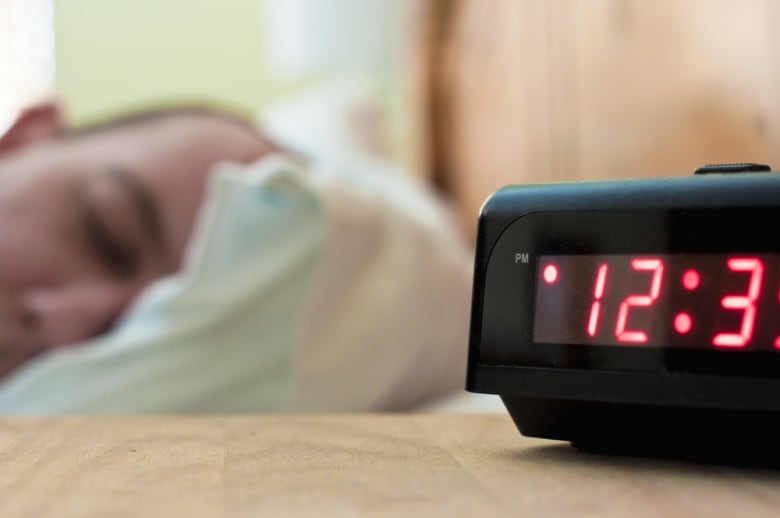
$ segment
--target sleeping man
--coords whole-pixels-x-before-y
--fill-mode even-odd
[[[236,116],[204,109],[174,109],[144,113],[75,131],[64,129],[56,105],[43,105],[26,110],[0,140],[0,413],[232,412],[406,409],[463,386],[470,287],[470,256],[442,205],[420,186],[376,163],[346,168],[296,158]]]

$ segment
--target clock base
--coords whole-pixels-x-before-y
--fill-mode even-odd
[[[603,454],[656,457],[722,464],[780,468],[780,413],[723,409],[679,407],[509,396],[502,396],[503,401],[518,428],[524,436],[570,441],[576,449]]]

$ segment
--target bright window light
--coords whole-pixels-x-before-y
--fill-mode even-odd
[[[0,0],[0,135],[5,131],[22,108],[51,94],[53,84],[55,67],[54,48],[53,0]]]

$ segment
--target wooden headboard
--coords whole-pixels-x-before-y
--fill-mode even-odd
[[[747,161],[765,162],[780,168],[780,151],[776,145],[780,130],[779,78],[780,57],[774,20],[780,20],[780,6],[771,0],[512,0],[431,0],[429,100],[431,161],[434,179],[454,196],[472,227],[483,199],[503,184],[515,183],[679,175],[690,174],[695,167],[707,163]]]

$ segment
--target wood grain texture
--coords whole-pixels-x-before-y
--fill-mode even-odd
[[[777,90],[780,70],[774,30],[780,9],[772,0],[588,0],[493,0],[487,10],[481,0],[459,0],[443,45],[442,58],[435,65],[433,94],[439,107],[437,168],[448,172],[447,185],[462,207],[465,219],[475,225],[479,207],[489,194],[505,184],[572,180],[687,175],[704,163],[752,161],[780,165],[780,116]]]
[[[521,437],[506,415],[416,415],[218,417],[10,418],[0,421],[0,516],[399,516],[505,516],[758,516],[776,516],[780,501],[780,472],[642,459],[605,457],[579,452],[564,444]]]

